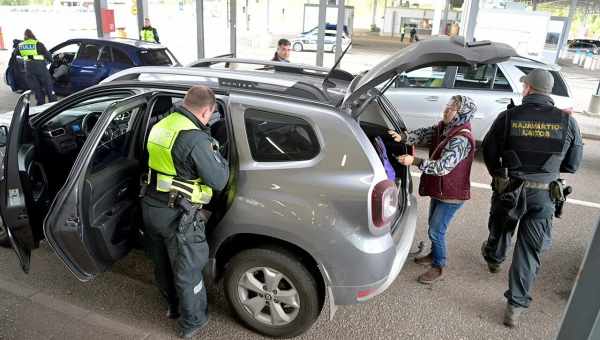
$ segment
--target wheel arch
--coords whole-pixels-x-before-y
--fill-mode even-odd
[[[308,252],[299,246],[290,242],[277,238],[265,235],[241,233],[229,237],[221,243],[215,253],[214,262],[215,260],[215,280],[220,279],[225,271],[228,263],[235,255],[242,251],[257,248],[265,248],[292,254],[297,257],[300,261],[312,275],[317,283],[319,294],[319,299],[320,309],[324,307],[327,286],[329,282],[328,276],[323,266]]]

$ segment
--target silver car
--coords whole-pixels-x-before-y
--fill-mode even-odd
[[[517,105],[522,101],[520,77],[537,68],[547,69],[553,75],[555,82],[551,96],[560,109],[569,109],[573,107],[570,89],[559,71],[559,67],[520,57],[513,57],[508,60],[494,64],[479,65],[449,66],[445,63],[431,64],[401,74],[390,89],[386,93],[387,97],[401,114],[408,128],[412,129],[433,125],[440,121],[444,107],[452,96],[459,94],[471,97],[478,106],[478,110],[472,122],[473,132],[477,140],[482,140],[498,114],[505,109],[512,99]]]
[[[302,33],[290,40],[293,50],[297,52],[308,51],[313,51],[317,50],[318,32],[318,26],[308,31]],[[337,25],[333,24],[327,24],[324,33],[324,50],[330,52],[334,53],[336,48],[336,41],[337,33],[336,29]],[[351,42],[351,38],[347,33],[347,26],[344,25],[344,31],[342,34],[342,50],[345,50]]]
[[[393,142],[386,131],[406,129],[402,119],[376,85],[391,81],[409,65],[446,60],[483,64],[515,55],[514,50],[503,44],[483,44],[465,48],[460,40],[435,39],[420,43],[411,53],[401,52],[375,68],[354,78],[346,72],[283,63],[259,62],[264,71],[243,71],[210,67],[224,60],[206,61],[204,67],[186,68],[135,67],[111,76],[104,83],[68,97],[30,117],[29,92],[20,97],[9,128],[0,127],[0,145],[6,146],[3,177],[0,183],[0,210],[8,228],[5,236],[15,250],[24,271],[29,272],[31,253],[43,238],[75,276],[82,281],[90,281],[128,253],[144,231],[138,202],[139,180],[147,165],[146,138],[151,127],[169,112],[192,84],[204,84],[216,90],[220,118],[210,124],[213,135],[221,142],[221,152],[229,160],[231,177],[227,186],[206,208],[213,211],[206,229],[211,253],[206,275],[215,282],[223,277],[224,292],[233,312],[251,329],[272,337],[293,337],[309,329],[327,302],[332,318],[337,306],[364,302],[385,291],[395,280],[406,260],[415,234],[417,207],[409,170],[396,162],[383,161],[413,151],[406,145]]]

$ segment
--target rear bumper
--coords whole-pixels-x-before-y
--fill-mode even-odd
[[[397,222],[402,225],[398,227],[392,236],[395,246],[394,250],[395,254],[387,273],[383,279],[366,285],[356,286],[331,286],[331,291],[335,305],[344,305],[361,303],[370,299],[382,293],[392,284],[399,274],[408,257],[414,239],[416,228],[416,224],[418,212],[417,207],[416,196],[410,195],[410,204],[404,216]]]

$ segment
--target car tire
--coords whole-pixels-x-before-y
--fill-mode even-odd
[[[11,246],[7,231],[3,221],[0,218],[0,247],[10,248]]]
[[[293,50],[296,52],[301,52],[303,51],[303,47],[302,43],[301,43],[298,42],[293,44]]]
[[[277,338],[289,338],[297,336],[308,330],[317,319],[321,311],[321,307],[317,282],[308,269],[299,261],[298,257],[282,249],[274,249],[256,248],[243,251],[235,255],[228,263],[224,278],[225,294],[229,304],[241,322],[249,328],[266,336]],[[273,288],[273,282],[277,287],[275,291],[266,288]],[[262,294],[257,292],[262,284]],[[277,299],[285,299],[288,304]],[[273,278],[269,283],[267,277]]]

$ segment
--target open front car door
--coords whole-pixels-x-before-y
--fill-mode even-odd
[[[53,203],[44,224],[44,232],[48,243],[77,278],[82,281],[89,281],[98,274],[110,268],[113,263],[127,254],[131,248],[131,236],[142,221],[137,202],[139,190],[139,177],[142,169],[134,150],[139,137],[140,127],[151,93],[144,93],[112,104],[101,115],[84,144],[66,182]]]
[[[39,241],[43,239],[42,224],[45,208],[48,204],[48,192],[47,179],[42,165],[35,160],[36,149],[29,120],[30,102],[31,91],[26,91],[19,99],[15,108],[6,140],[5,151],[3,162],[3,178],[0,182],[0,207],[2,215],[12,247],[16,253],[24,272],[28,274],[30,267],[31,250],[39,247]]]

